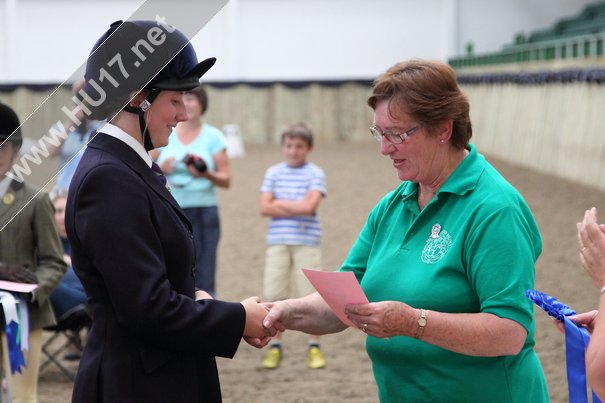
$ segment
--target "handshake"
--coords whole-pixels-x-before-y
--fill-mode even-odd
[[[277,332],[285,330],[279,321],[270,326],[265,328],[265,320],[270,310],[270,304],[262,303],[259,297],[249,297],[241,302],[246,312],[246,319],[243,336],[244,340],[249,344],[260,349],[269,343],[271,337],[275,336]]]
[[[261,348],[267,345],[271,338],[279,332],[283,332],[285,328],[280,321],[281,317],[275,318],[275,324],[265,327],[266,319],[271,307],[275,303],[262,303],[259,297],[255,296],[246,299],[240,302],[245,309],[246,317],[243,335],[244,340],[249,344],[257,348]],[[195,301],[206,299],[213,299],[212,296],[203,290],[197,289],[195,292]]]

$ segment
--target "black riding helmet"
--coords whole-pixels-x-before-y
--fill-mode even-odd
[[[11,142],[15,147],[16,149],[20,149],[23,142],[19,119],[13,109],[4,104],[0,103],[0,143],[7,141]]]
[[[91,111],[89,118],[99,120],[108,118],[113,111],[120,110],[138,114],[146,150],[154,148],[148,135],[144,117],[144,113],[162,90],[187,91],[199,86],[199,78],[214,65],[216,58],[208,58],[199,63],[194,49],[185,35],[174,27],[154,21],[115,21],[109,29],[95,44],[87,62],[85,74],[84,103]],[[146,101],[138,109],[128,105],[130,92],[148,90]]]

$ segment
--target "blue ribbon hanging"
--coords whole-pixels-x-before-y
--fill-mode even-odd
[[[0,291],[0,304],[4,314],[4,330],[7,339],[8,355],[10,365],[11,375],[17,372],[21,373],[21,368],[26,366],[25,358],[23,352],[23,348],[27,346],[27,339],[23,339],[22,329],[23,319],[27,320],[27,309],[26,302],[16,295],[6,291]]]
[[[7,339],[9,360],[10,364],[11,374],[15,374],[17,372],[21,373],[21,367],[26,367],[26,363],[22,351],[21,346],[21,342],[19,332],[19,325],[15,321],[11,321],[9,324],[5,325],[5,330]]]
[[[565,324],[566,361],[567,365],[567,373],[569,400],[570,403],[584,403],[588,402],[586,383],[585,353],[590,339],[590,335],[586,329],[577,325],[568,318],[568,316],[575,315],[576,311],[572,309],[564,303],[559,302],[556,298],[536,290],[526,290],[526,296],[533,302],[546,312],[550,316]],[[593,391],[592,396],[592,403],[602,403]]]

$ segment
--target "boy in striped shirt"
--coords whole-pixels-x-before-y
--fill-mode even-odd
[[[261,187],[260,210],[263,216],[271,217],[267,238],[266,264],[264,274],[264,300],[269,301],[281,300],[289,297],[290,280],[293,274],[299,297],[315,291],[300,269],[304,268],[321,269],[321,252],[320,245],[322,230],[317,211],[321,199],[326,196],[325,176],[321,168],[306,160],[313,147],[313,133],[304,123],[296,123],[287,127],[281,134],[281,146],[285,161],[272,166],[267,170]],[[310,335],[306,362],[308,367],[316,369],[325,367],[325,359],[319,347],[319,335]],[[262,367],[272,369],[279,367],[282,356],[282,348],[278,332],[262,361]]]

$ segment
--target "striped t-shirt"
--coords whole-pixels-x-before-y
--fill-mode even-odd
[[[273,193],[275,199],[303,200],[309,191],[317,190],[325,197],[327,193],[324,174],[323,170],[313,163],[307,163],[298,167],[288,166],[286,161],[272,166],[267,170],[260,191]],[[316,246],[320,244],[322,232],[318,214],[312,216],[272,217],[269,226],[267,238],[268,245],[307,245]]]

